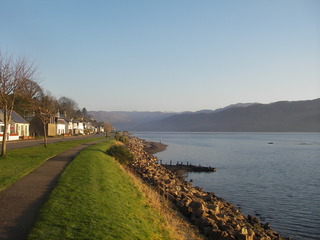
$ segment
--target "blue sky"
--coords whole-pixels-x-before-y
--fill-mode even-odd
[[[204,109],[214,109],[238,102],[255,102],[268,103],[283,100],[307,100],[320,98],[320,0],[228,0],[224,1],[158,0],[113,0],[0,0],[0,50],[25,56],[39,67],[41,85],[57,97],[66,96],[75,100],[81,108],[85,107],[89,110],[164,111],[194,111]]]

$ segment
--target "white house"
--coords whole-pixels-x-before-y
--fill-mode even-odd
[[[57,118],[56,121],[57,135],[64,135],[66,132],[66,124],[67,124],[65,120],[62,118]]]
[[[92,134],[97,132],[97,128],[90,122],[84,122],[84,127],[86,135],[87,134]]]
[[[29,138],[29,128],[30,124],[27,121],[14,111],[13,110],[10,123],[8,127],[8,131],[7,140],[17,140],[27,138]],[[4,111],[0,110],[0,140],[2,140],[4,131],[4,123],[3,121],[4,117],[3,112]]]
[[[56,127],[56,134],[59,135],[72,135],[73,133],[73,125],[72,118],[70,121],[67,117],[66,112],[65,110],[64,114],[60,114],[60,112],[59,111],[55,120],[57,126]]]
[[[4,131],[4,124],[1,118],[0,121],[0,139],[2,142]],[[9,124],[9,128],[10,130],[10,126]]]
[[[71,135],[73,134],[73,124],[72,120],[67,120],[68,124],[66,128],[66,130],[70,136]]]
[[[84,126],[83,122],[78,122],[78,133],[80,134],[84,134]]]
[[[19,137],[25,138],[23,137],[29,137],[29,128],[30,124],[23,118],[20,115],[13,111],[12,114],[11,122],[12,126],[14,123],[14,133],[18,133]]]

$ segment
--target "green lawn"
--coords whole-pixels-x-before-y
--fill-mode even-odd
[[[4,189],[13,183],[18,179],[27,174],[40,165],[47,159],[83,143],[95,141],[105,137],[95,137],[93,138],[88,138],[71,141],[60,142],[48,144],[48,147],[46,148],[42,145],[32,147],[13,150],[8,150],[7,155],[4,159],[0,158],[0,191]]]
[[[33,228],[29,234],[28,240],[51,239],[79,239],[83,240],[88,239],[96,240],[103,239],[123,239],[127,240],[142,239],[148,239],[152,240],[161,239],[171,239],[164,221],[148,203],[129,177],[114,159],[106,154],[105,152],[114,141],[108,141],[89,147],[81,152],[66,169],[59,180],[57,185],[40,211],[38,218]]]

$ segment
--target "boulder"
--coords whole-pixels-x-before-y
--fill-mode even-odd
[[[253,224],[260,224],[260,220],[256,217],[251,215],[247,215],[249,216],[247,217],[249,222],[251,222]]]
[[[181,213],[185,216],[185,217],[190,218],[190,217],[192,213],[192,209],[187,206],[183,206],[179,208]]]
[[[210,213],[214,214],[218,214],[220,209],[219,205],[213,204],[207,204],[207,208],[213,211]]]
[[[205,212],[202,210],[195,210],[195,212],[194,210],[192,214],[196,217],[194,218],[199,218],[205,215]]]
[[[270,229],[270,224],[268,222],[264,224],[263,227],[263,228],[267,230]]]

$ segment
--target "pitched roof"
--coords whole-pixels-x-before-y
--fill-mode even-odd
[[[28,122],[17,113],[14,111],[12,111],[11,122],[18,123],[24,123],[28,124]],[[4,116],[3,110],[0,110],[0,121],[3,122],[3,114]]]
[[[14,121],[16,123],[29,123],[17,113],[14,111],[12,113],[12,121]]]

